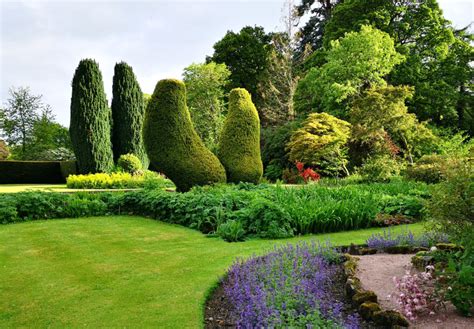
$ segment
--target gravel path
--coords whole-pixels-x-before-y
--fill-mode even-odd
[[[379,303],[385,308],[399,310],[398,304],[396,302],[395,298],[390,298],[387,296],[395,292],[395,287],[393,281],[393,276],[402,277],[407,269],[413,271],[411,264],[411,259],[412,255],[382,254],[374,254],[376,255],[356,256],[360,258],[357,275],[360,279],[364,289],[374,291],[377,295],[379,299]],[[474,329],[474,319],[463,317],[457,314],[453,306],[449,304],[446,310],[436,316],[420,316],[416,321],[412,323],[412,328],[429,329]]]

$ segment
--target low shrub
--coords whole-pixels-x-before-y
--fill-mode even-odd
[[[400,162],[393,157],[389,155],[381,155],[383,156],[372,157],[368,158],[362,166],[358,171],[358,172],[366,181],[371,182],[385,182],[389,181],[392,177],[399,176],[401,170],[401,166]]]
[[[91,207],[97,210],[94,214],[120,214],[124,213],[146,216],[189,227],[205,233],[216,233],[228,240],[241,239],[248,236],[255,236],[265,238],[282,238],[300,234],[331,232],[379,226],[377,215],[387,210],[387,199],[396,204],[405,202],[404,199],[410,197],[411,202],[423,202],[421,195],[428,193],[425,184],[410,182],[395,182],[388,184],[362,184],[327,187],[315,184],[298,187],[290,187],[244,184],[197,187],[186,193],[170,193],[160,189],[148,189],[113,194],[113,197],[95,198],[100,203],[81,197],[87,201],[65,201],[64,197],[55,193],[45,193],[0,195],[0,205],[8,205],[0,213],[0,222],[12,222],[29,219],[29,212],[33,214],[31,219],[46,218],[77,217],[81,212],[87,215],[92,213]],[[403,207],[392,207],[389,212],[405,211]],[[239,222],[225,225],[231,221]]]
[[[393,234],[391,230],[390,229],[382,231],[384,233],[373,234],[366,242],[369,248],[373,248],[382,251],[388,248],[401,246],[416,247],[421,247],[428,248],[438,243],[444,243],[449,242],[449,238],[446,234],[442,233],[426,233],[421,235],[417,237],[410,231],[405,231],[397,234]]]
[[[74,161],[8,161],[0,161],[0,184],[55,184],[64,183],[68,175],[77,173],[76,162]]]
[[[120,156],[118,159],[117,164],[119,168],[128,173],[135,173],[141,170],[142,168],[142,163],[140,159],[136,156],[133,154],[128,153],[130,154],[125,154]]]
[[[242,223],[240,221],[230,220],[226,222],[221,224],[217,227],[217,231],[216,234],[222,238],[224,240],[230,242],[234,242],[241,241],[244,239],[245,231],[244,231]]]
[[[325,251],[315,244],[300,244],[295,246],[291,245],[278,248],[266,256],[251,258],[247,261],[239,260],[231,267],[223,284],[225,296],[233,304],[232,317],[236,319],[235,325],[239,328],[314,328],[353,328],[358,327],[359,317],[355,314],[343,314],[344,304],[333,297],[333,288],[338,266],[325,259]]]
[[[32,220],[62,218],[70,218],[90,216],[96,216],[109,214],[109,206],[113,197],[111,194],[103,193],[98,194],[76,193],[72,194],[43,192],[24,192],[12,194],[0,194],[0,223],[4,224]]]
[[[100,173],[84,175],[70,175],[67,179],[67,187],[77,189],[109,189],[132,188],[140,188],[144,187],[151,188],[161,188],[174,186],[171,182],[162,176],[156,173],[147,170],[146,172],[142,173],[131,174],[127,172],[104,173]]]

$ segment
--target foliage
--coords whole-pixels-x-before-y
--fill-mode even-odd
[[[147,153],[153,167],[163,173],[173,181],[179,191],[186,191],[196,185],[204,185],[227,181],[224,168],[217,158],[205,146],[194,129],[189,112],[186,105],[186,90],[183,82],[169,79],[159,81],[147,108],[144,129],[144,137]]]
[[[137,156],[140,160],[144,168],[148,168],[148,160],[145,151],[143,142],[142,131],[145,113],[144,101],[143,94],[133,71],[131,67],[124,62],[115,64],[112,90],[113,94],[112,102],[111,106],[113,123],[112,128],[112,143],[114,159],[116,163],[121,155],[131,153]]]
[[[295,118],[295,114],[293,102],[293,98],[299,78],[294,71],[294,51],[291,39],[290,30],[285,33],[275,33],[272,38],[272,48],[269,55],[268,62],[268,66],[265,72],[265,78],[258,85],[257,91],[261,97],[261,103],[259,110],[262,116],[262,121],[265,125],[272,126],[284,123]]]
[[[330,263],[325,259],[322,247],[314,244],[301,244],[294,246],[290,244],[284,247],[275,248],[273,252],[263,257],[254,257],[245,261],[239,260],[232,266],[223,284],[226,297],[234,306],[233,315],[237,320],[236,327],[329,327],[358,326],[358,316],[354,314],[346,316],[341,313],[342,304],[334,299],[330,288],[337,273],[336,265]]]
[[[9,149],[4,140],[0,140],[0,160],[5,160],[9,157],[10,153]]]
[[[66,181],[68,188],[75,189],[118,189],[141,188],[147,186],[153,185],[154,188],[161,188],[173,186],[171,182],[158,174],[150,171],[139,174],[132,174],[128,172],[100,173],[84,175],[70,175]]]
[[[257,110],[252,102],[250,94],[244,89],[240,88],[236,88],[230,92],[229,101],[229,110],[223,128],[217,152],[218,157],[226,171],[228,181],[234,183],[245,182],[249,182],[257,184],[261,178],[263,173],[263,166],[260,153],[260,122]]]
[[[8,160],[6,161],[0,161],[0,184],[55,184],[64,183],[67,176],[72,173],[76,173],[76,161],[24,161]]]
[[[320,180],[320,175],[313,170],[313,169],[309,167],[305,169],[304,164],[300,162],[296,162],[296,166],[300,177],[303,179],[304,183],[312,182],[316,182]]]
[[[262,160],[265,170],[265,177],[273,181],[275,181],[282,178],[282,173],[285,168],[290,168],[293,166],[293,162],[289,161],[287,153],[285,149],[290,140],[291,137],[295,130],[301,126],[301,122],[299,120],[295,120],[276,127],[269,127],[262,129],[262,140],[263,144],[262,149]]]
[[[207,61],[213,61],[217,63],[224,63],[231,72],[228,90],[235,88],[245,88],[252,96],[253,100],[258,108],[260,108],[261,102],[261,96],[258,92],[258,84],[262,81],[269,62],[271,36],[265,33],[263,27],[255,26],[256,27],[246,26],[237,33],[229,30],[224,37],[213,45],[214,53]]]
[[[456,241],[464,241],[463,237],[473,231],[474,211],[474,167],[472,159],[461,159],[456,161],[446,173],[445,180],[434,187],[431,198],[426,206],[429,218],[432,223],[437,229],[448,233]]]
[[[348,32],[342,39],[331,42],[331,47],[327,52],[326,63],[320,67],[314,67],[310,69],[306,76],[299,81],[295,94],[295,109],[297,113],[320,112],[324,111],[342,118],[347,117],[347,110],[344,102],[369,87],[385,86],[386,82],[383,78],[398,64],[402,62],[404,57],[396,52],[393,41],[388,34],[368,26],[362,26],[359,32]],[[353,54],[358,54],[355,58]]]
[[[299,161],[308,164],[317,168],[317,170],[327,175],[339,175],[342,171],[345,175],[349,175],[345,164],[347,164],[346,147],[345,147],[350,136],[350,124],[333,116],[326,113],[311,113],[303,123],[303,126],[292,134],[290,141],[286,147],[290,161]]]
[[[304,15],[309,13],[311,15],[299,32],[298,49],[298,54],[302,54],[309,47],[314,50],[320,49],[323,45],[323,38],[326,25],[330,19],[332,12],[342,0],[302,0],[300,5],[296,6],[296,15],[299,17],[303,17]]]
[[[290,237],[294,235],[358,229],[379,225],[376,219],[377,214],[387,212],[394,214],[405,213],[407,204],[413,209],[415,204],[422,205],[423,199],[419,194],[427,194],[426,186],[418,183],[396,182],[387,184],[363,184],[327,187],[315,184],[297,188],[289,188],[247,184],[241,184],[234,186],[213,186],[197,187],[186,193],[170,193],[158,188],[114,194],[104,202],[102,214],[138,214],[189,227],[207,233],[215,233],[220,225],[229,221],[237,221],[241,224],[230,224],[225,229],[232,232],[241,226],[244,232],[242,237],[253,236],[265,238],[277,238]],[[61,218],[61,209],[67,206],[61,198],[52,196],[43,210],[44,218]],[[10,222],[20,220],[41,218],[35,215],[31,216],[24,213],[19,217],[13,216],[11,207],[7,207],[5,218],[0,218],[1,222]],[[20,194],[22,203],[34,206],[36,194]],[[94,180],[95,187],[115,187],[112,185],[99,185],[109,183],[113,173],[102,180]],[[9,196],[4,205],[17,205],[14,194]],[[103,174],[78,176],[89,182]],[[114,186],[126,187],[123,181]],[[167,182],[162,179],[163,183],[160,187],[168,186]],[[129,174],[120,174],[120,177],[129,176]]]
[[[225,88],[229,81],[230,72],[227,68],[225,64],[217,64],[213,62],[201,64],[192,64],[184,69],[183,76],[183,80],[186,85],[187,93],[187,102],[193,123],[196,131],[206,146],[212,150],[216,149],[218,142],[218,137],[221,131],[224,119],[224,115],[225,110],[224,105]]]
[[[71,144],[69,136],[68,129],[55,122],[55,118],[52,114],[50,106],[42,103],[42,95],[32,95],[29,88],[21,87],[17,89],[11,88],[7,106],[5,109],[0,110],[0,131],[2,131],[11,152],[11,158],[19,160],[71,160],[70,154]],[[65,150],[62,155],[56,154],[59,149]]]
[[[372,182],[384,182],[388,181],[392,178],[399,175],[401,170],[402,166],[399,161],[395,158],[386,154],[381,156],[371,157],[367,159],[363,166],[358,169],[358,173],[367,181]]]
[[[130,173],[134,173],[141,170],[142,168],[142,163],[138,157],[133,154],[129,153],[130,154],[124,154],[119,157],[117,163],[118,166],[126,172]]]
[[[242,241],[244,237],[245,232],[243,228],[242,222],[233,220],[230,220],[226,222],[219,225],[218,225],[216,233],[219,236],[224,240],[229,242],[233,242]]]
[[[436,150],[435,143],[437,139],[427,127],[419,123],[414,114],[408,114],[405,100],[411,97],[412,93],[412,88],[401,86],[394,87],[389,85],[384,87],[372,88],[365,91],[362,96],[357,97],[353,100],[349,114],[350,120],[353,125],[353,138],[352,142],[370,150],[366,153],[376,156],[381,155],[394,155],[393,147],[400,151],[413,163],[413,156],[420,156],[423,152]]]
[[[325,29],[324,44],[328,47],[331,41],[343,37],[345,33],[358,30],[361,26],[369,24],[376,28],[389,34],[394,40],[397,51],[405,55],[407,60],[394,69],[389,78],[390,82],[396,85],[410,85],[415,87],[414,97],[409,106],[411,112],[415,113],[421,121],[431,119],[437,124],[454,127],[458,126],[464,129],[472,125],[472,90],[468,87],[472,78],[473,73],[472,62],[474,53],[471,46],[472,35],[464,29],[455,31],[450,22],[444,18],[437,1],[408,1],[349,0],[341,3],[332,11],[332,16]]]
[[[85,59],[80,61],[73,78],[72,85],[71,110],[70,133],[73,149],[77,159],[79,172],[84,174],[111,171],[113,164],[113,158],[111,140],[110,110],[108,107],[102,79],[102,75],[96,62],[91,59]]]

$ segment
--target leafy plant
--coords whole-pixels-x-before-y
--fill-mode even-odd
[[[124,154],[119,156],[117,163],[118,166],[126,172],[132,174],[137,172],[143,168],[141,160],[136,156],[133,154],[128,153],[130,154]]]
[[[231,242],[242,241],[244,237],[245,233],[243,226],[241,222],[236,220],[230,220],[226,222],[219,225],[217,229],[216,234],[226,241]]]

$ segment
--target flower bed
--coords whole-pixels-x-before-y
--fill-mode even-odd
[[[341,263],[341,256],[331,249],[326,247],[312,244],[289,245],[279,248],[264,257],[253,257],[246,261],[238,260],[231,268],[218,291],[208,302],[206,319],[208,328],[215,326],[217,320],[226,325],[232,325],[242,328],[269,327],[294,327],[317,328],[325,327],[346,328],[358,328],[360,324],[360,319],[344,295],[344,278]]]

